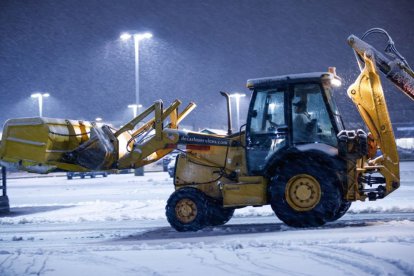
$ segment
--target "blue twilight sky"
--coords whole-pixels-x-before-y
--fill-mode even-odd
[[[29,95],[37,91],[49,92],[52,96],[44,102],[44,116],[90,120],[101,117],[105,120],[121,122],[130,119],[132,112],[126,107],[135,101],[134,56],[133,44],[122,42],[118,37],[124,30],[151,31],[155,37],[140,44],[140,95],[142,104],[147,107],[160,98],[167,104],[177,97],[184,102],[195,101],[199,106],[184,123],[196,127],[225,127],[225,103],[218,91],[249,93],[245,86],[247,79],[252,78],[325,70],[330,66],[335,66],[348,85],[359,72],[352,52],[346,43],[346,38],[351,34],[361,35],[371,27],[381,27],[387,30],[393,38],[399,51],[414,65],[413,44],[414,40],[414,5],[412,0],[351,0],[347,1],[307,0],[286,1],[276,0],[115,0],[0,0],[0,121],[4,122],[7,118],[38,116],[37,104]],[[386,91],[393,122],[414,121],[414,104],[393,87]],[[349,122],[359,119],[344,89],[336,95],[342,110]],[[245,110],[250,97],[245,97],[242,101],[242,122],[246,115]]]

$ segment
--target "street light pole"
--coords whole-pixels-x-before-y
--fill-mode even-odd
[[[139,41],[138,36],[134,35],[134,39],[135,55],[135,89],[136,89],[135,94],[136,102],[135,100],[136,105],[138,105],[140,104],[139,85]],[[135,115],[134,117],[136,117]]]
[[[140,41],[144,39],[148,39],[152,37],[152,33],[136,33],[132,34],[126,33],[122,33],[124,34],[121,34],[120,38],[125,41],[129,40],[132,37],[134,39],[135,57],[135,103],[137,106],[137,108],[141,107],[140,104],[140,98],[139,87],[140,89],[139,82],[139,49]]]
[[[131,34],[127,33],[123,33],[120,37],[123,41],[129,40],[132,36],[134,40],[135,54],[135,104],[133,105],[128,105],[128,107],[133,109],[134,114],[134,118],[136,117],[139,109],[139,108],[143,106],[140,104],[139,83],[139,44],[140,40],[144,39],[148,39],[152,37],[152,33],[137,33]],[[142,167],[135,169],[135,176],[143,176],[144,172],[143,167]]]
[[[237,120],[237,124],[239,130],[240,128],[240,99],[241,97],[245,97],[247,95],[239,93],[235,93],[230,95],[230,97],[237,99],[236,100],[236,106]]]
[[[39,117],[42,117],[43,103],[43,98],[48,97],[51,95],[48,93],[34,93],[32,94],[31,95],[32,98],[36,98],[38,99],[39,113]]]

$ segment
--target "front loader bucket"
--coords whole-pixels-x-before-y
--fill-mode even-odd
[[[47,118],[40,117],[36,118],[9,119],[4,126],[2,140],[0,146],[0,165],[11,166],[27,171],[39,173],[46,173],[59,170],[68,171],[86,171],[133,168],[140,167],[158,160],[173,150],[177,137],[169,135],[164,128],[164,122],[169,116],[170,120],[166,129],[177,129],[180,122],[195,108],[195,104],[191,103],[181,112],[177,110],[181,102],[176,100],[164,111],[162,101],[157,102],[118,130],[113,129],[105,125],[98,127],[93,123],[79,121]],[[135,126],[153,112],[155,113],[154,117],[134,131]]]
[[[79,146],[80,144],[89,139],[89,133],[91,126],[89,122],[39,117],[35,118],[28,118],[10,119],[4,125],[2,138],[0,146],[0,161],[2,165],[9,166],[14,166],[21,169],[39,173],[46,173],[54,170],[59,167],[63,154],[72,150]]]
[[[90,139],[71,152],[64,154],[63,159],[66,162],[80,165],[88,169],[93,170],[107,170],[112,168],[114,163],[118,160],[118,140],[112,132],[108,126],[105,125],[100,128],[95,127],[91,128]]]

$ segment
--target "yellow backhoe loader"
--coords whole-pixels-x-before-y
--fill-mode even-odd
[[[8,119],[4,127],[0,151],[0,161],[2,166],[14,166],[31,172],[115,170],[137,168],[156,161],[168,154],[179,145],[186,148],[177,157],[174,178],[175,191],[167,201],[166,216],[172,227],[179,231],[196,231],[205,227],[225,224],[231,217],[235,209],[250,206],[260,206],[270,204],[279,219],[293,227],[308,227],[319,226],[339,218],[347,211],[353,201],[376,200],[384,197],[399,188],[399,161],[393,132],[378,72],[378,68],[406,95],[414,99],[414,74],[403,57],[397,52],[391,39],[386,32],[380,29],[372,29],[361,38],[350,36],[348,42],[355,52],[361,69],[360,75],[348,89],[348,94],[356,106],[367,126],[369,134],[362,130],[346,130],[333,97],[334,91],[341,81],[332,67],[327,71],[247,80],[247,86],[252,92],[245,129],[232,134],[228,93],[221,92],[228,99],[228,135],[215,135],[179,130],[178,125],[194,108],[196,104],[190,103],[182,112],[178,112],[180,101],[176,100],[165,110],[162,101],[158,101],[119,130],[105,125],[100,127],[91,122],[45,118]],[[389,42],[384,54],[378,51],[362,39],[367,36],[379,32],[387,34]],[[154,117],[141,126],[137,124],[152,115]]]

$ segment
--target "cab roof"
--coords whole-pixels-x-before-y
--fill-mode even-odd
[[[267,87],[271,86],[275,86],[286,83],[298,82],[307,81],[316,81],[320,80],[323,76],[327,76],[330,78],[334,78],[333,74],[326,72],[313,72],[311,73],[293,74],[280,76],[251,79],[247,80],[247,88],[251,89]]]

